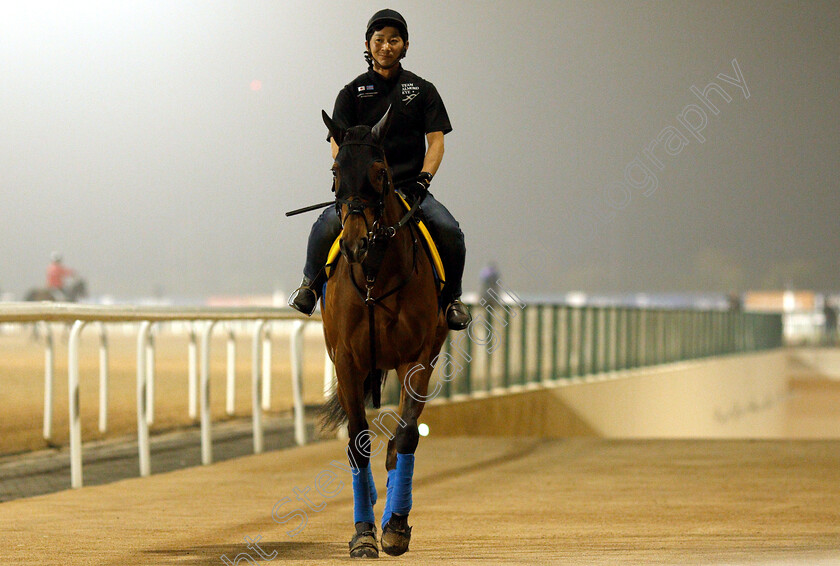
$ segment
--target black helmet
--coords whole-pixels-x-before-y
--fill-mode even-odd
[[[401,14],[394,10],[388,9],[384,9],[375,13],[370,19],[368,23],[365,37],[366,41],[369,41],[376,27],[381,28],[389,25],[395,27],[399,31],[400,35],[404,42],[408,42],[408,30],[406,21]]]

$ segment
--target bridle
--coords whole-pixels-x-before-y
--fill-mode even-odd
[[[371,294],[389,241],[405,226],[411,221],[419,207],[420,201],[416,201],[397,223],[391,225],[383,224],[386,196],[394,189],[391,177],[386,166],[382,171],[383,176],[382,189],[377,200],[373,201],[363,199],[357,196],[346,198],[338,196],[338,188],[336,187],[335,207],[343,229],[348,218],[355,214],[361,215],[365,223],[368,246],[368,252],[362,264],[365,280],[365,289],[363,290],[353,277],[350,278],[360,297],[372,312],[375,305],[385,298],[397,292],[407,284],[414,269],[394,288],[374,298]],[[366,146],[374,149],[378,157],[372,163],[380,162],[387,165],[382,145],[365,140],[345,140],[339,146],[339,151],[348,146]],[[415,233],[413,239],[413,262],[416,267],[418,242]],[[368,223],[367,217],[364,213],[366,209],[374,209],[374,218],[372,223]],[[342,215],[341,205],[347,206],[347,213]]]
[[[335,202],[336,211],[343,229],[348,218],[356,213],[361,216],[365,224],[367,235],[367,239],[370,245],[385,238],[393,237],[397,231],[392,227],[381,226],[382,217],[384,213],[385,196],[391,188],[391,180],[386,167],[381,170],[382,180],[382,188],[377,201],[365,200],[357,196],[346,198],[339,197],[337,190]],[[380,162],[384,164],[384,151],[380,145],[363,141],[345,141],[339,147],[339,153],[344,147],[353,145],[373,147],[381,155],[381,159],[375,159],[373,163]],[[373,208],[374,214],[374,220],[370,225],[364,210]],[[342,216],[342,205],[347,206],[347,213]]]
[[[410,221],[419,207],[420,201],[416,201],[401,219],[393,225],[382,225],[382,219],[384,212],[386,195],[392,190],[392,180],[386,165],[381,173],[383,177],[382,188],[377,201],[368,201],[358,197],[342,198],[336,193],[335,205],[342,229],[350,216],[354,214],[361,215],[365,224],[368,242],[372,246],[378,242],[385,242],[394,237],[398,231]],[[373,160],[385,164],[384,150],[381,145],[366,141],[349,140],[341,143],[339,153],[343,147],[354,145],[372,147],[381,155],[381,159]],[[370,225],[364,211],[369,208],[374,210],[374,220]],[[342,216],[342,205],[347,206],[347,214]]]

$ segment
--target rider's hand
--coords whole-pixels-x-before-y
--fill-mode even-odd
[[[410,190],[415,199],[423,200],[429,188],[433,175],[427,172],[421,172],[410,186]]]

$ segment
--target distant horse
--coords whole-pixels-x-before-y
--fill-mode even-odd
[[[349,442],[348,453],[353,474],[355,533],[350,542],[350,557],[378,557],[374,511],[377,495],[370,467],[371,449],[382,444],[369,432],[365,409],[366,398],[372,397],[374,407],[379,407],[383,374],[394,368],[401,382],[398,428],[388,444],[386,462],[388,477],[386,501],[382,519],[381,545],[386,554],[397,555],[407,552],[412,528],[408,526],[415,451],[419,440],[417,421],[423,408],[434,363],[448,332],[431,263],[418,241],[420,233],[412,218],[417,205],[407,212],[396,194],[382,145],[391,117],[390,109],[373,128],[363,126],[341,129],[322,111],[323,119],[339,148],[333,167],[336,201],[343,229],[339,244],[341,252],[321,302],[326,346],[336,368],[337,390],[325,407],[325,425],[335,427],[348,421]]]
[[[87,296],[86,283],[84,279],[78,278],[63,288],[63,297],[61,291],[49,288],[32,288],[25,296],[24,301],[40,301],[63,302],[77,302],[78,300]]]
[[[62,291],[45,287],[43,288],[33,288],[28,291],[24,298],[25,301],[73,302],[77,302],[78,300],[87,296],[86,283],[84,279],[76,278],[68,285],[64,286],[62,297]],[[32,340],[37,341],[40,339],[39,323],[33,323],[31,335]],[[65,335],[68,329],[65,323]]]

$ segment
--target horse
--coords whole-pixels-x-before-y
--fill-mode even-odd
[[[28,291],[24,298],[25,301],[37,301],[60,302],[64,301],[73,303],[87,296],[87,290],[85,280],[81,278],[76,278],[72,282],[61,290],[46,287],[40,288],[33,288]],[[36,322],[32,324],[31,340],[36,341],[40,340],[39,323]],[[67,325],[65,325],[65,334],[67,331]]]
[[[49,288],[33,288],[28,291],[24,298],[25,301],[75,302],[87,296],[86,281],[81,278],[77,278],[70,284],[66,286],[61,290]]]
[[[342,227],[339,243],[340,252],[320,302],[327,350],[334,363],[337,379],[336,391],[324,407],[323,423],[328,430],[347,423],[349,439],[347,451],[353,477],[355,533],[349,544],[351,557],[378,558],[374,506],[378,497],[370,467],[370,456],[379,452],[385,442],[376,440],[367,426],[365,403],[370,398],[378,409],[383,378],[393,368],[400,380],[399,425],[387,444],[386,467],[388,477],[380,543],[385,553],[396,556],[407,552],[411,535],[408,517],[412,504],[411,492],[415,453],[419,438],[417,421],[423,409],[434,364],[448,332],[431,262],[418,242],[419,232],[413,217],[419,201],[407,212],[396,192],[382,144],[393,114],[390,108],[373,128],[362,125],[343,130],[322,110],[323,121],[339,147],[333,166],[335,201]]]

